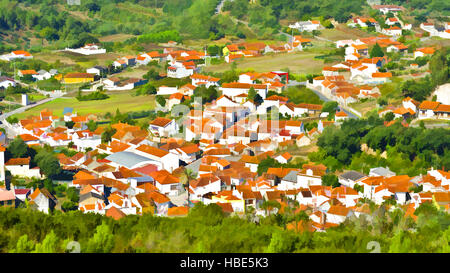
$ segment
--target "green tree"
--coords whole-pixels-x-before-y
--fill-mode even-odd
[[[34,159],[43,174],[50,178],[61,173],[61,167],[58,158],[52,153],[45,150],[40,150],[37,154]]]
[[[67,121],[66,123],[65,121],[65,125],[68,129],[72,129],[75,124],[75,122],[71,121]]]
[[[102,143],[108,143],[110,142],[112,137],[116,132],[117,130],[109,126],[103,131],[101,135],[101,139]]]
[[[326,175],[322,176],[322,185],[328,186],[332,186],[332,188],[335,188],[340,186],[339,180],[337,176],[333,174],[324,174]]]
[[[277,167],[281,166],[281,163],[280,163],[276,160],[274,158],[268,157],[265,159],[261,160],[259,164],[258,165],[257,171],[258,175],[262,175],[263,173],[267,172],[268,168],[273,167]]]
[[[370,51],[369,55],[370,55],[371,58],[376,57],[383,57],[385,55],[382,49],[377,42]]]
[[[59,243],[59,239],[52,229],[46,236],[42,242],[43,243],[40,243],[36,244],[36,249],[35,247],[34,253],[56,253],[60,251]]]
[[[335,101],[328,101],[324,103],[322,108],[322,112],[335,113],[338,108],[338,103]]]
[[[431,75],[432,81],[433,86],[441,85],[442,84],[448,82],[448,81],[450,77],[449,75],[450,71],[449,66],[450,64],[446,55],[446,54],[445,50],[441,49],[436,51],[431,58],[429,65],[431,71]]]
[[[96,123],[95,121],[91,119],[92,120],[89,120],[86,124],[87,128],[88,126],[89,131],[94,132],[98,127],[97,121]]]
[[[161,95],[157,95],[156,97],[156,101],[161,107],[165,107],[166,103],[166,99],[162,96]]]
[[[18,240],[16,244],[16,247],[10,252],[15,253],[30,253],[35,247],[35,245],[33,241],[29,240],[28,236],[27,234],[23,234]]]
[[[115,243],[114,236],[111,232],[109,225],[104,222],[102,224],[96,227],[96,232],[92,238],[88,241],[87,250],[88,253],[110,253],[114,247]]]
[[[389,121],[388,122],[393,120],[395,117],[395,115],[391,112],[387,112],[389,113],[386,113],[384,117],[385,121]]]
[[[266,252],[271,253],[285,253],[292,252],[295,242],[295,238],[291,233],[285,232],[274,232],[272,235],[270,242],[267,248]]]
[[[14,138],[14,140],[9,144],[8,149],[8,150],[12,155],[13,157],[18,158],[22,157],[26,155],[28,150],[28,146],[27,145],[20,136],[18,136]]]
[[[250,100],[254,101],[255,97],[257,94],[256,90],[253,87],[253,86],[249,89],[247,98]]]

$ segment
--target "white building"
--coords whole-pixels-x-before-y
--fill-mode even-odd
[[[102,54],[106,53],[106,49],[100,47],[100,46],[93,44],[88,44],[83,47],[75,49],[67,48],[64,49],[67,51],[68,51],[84,55],[91,55]]]
[[[14,87],[16,86],[16,81],[15,83],[14,79],[8,77],[2,76],[0,76],[0,89],[5,89],[11,86]]]
[[[296,29],[301,32],[306,31],[311,32],[315,30],[318,30],[323,28],[320,24],[320,22],[316,20],[309,20],[307,21],[301,21],[294,23],[296,24],[289,25],[290,28],[292,28]]]

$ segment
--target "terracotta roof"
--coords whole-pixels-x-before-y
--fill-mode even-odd
[[[434,110],[438,107],[440,103],[438,102],[428,101],[424,101],[419,105],[419,109],[428,110]]]
[[[161,117],[158,117],[149,123],[152,125],[158,126],[160,127],[164,127],[169,124],[172,120],[170,119],[165,118]]]
[[[18,136],[20,136],[24,142],[31,141],[35,141],[40,139],[32,135],[28,134],[23,134]]]
[[[17,51],[12,51],[13,54],[18,55],[30,56],[32,55],[28,52],[23,50],[15,50]]]
[[[346,207],[340,206],[331,206],[327,212],[327,214],[330,214],[342,216],[347,216],[350,210],[351,209]]]
[[[392,73],[390,72],[375,72],[377,73],[372,73],[372,77],[374,78],[377,77],[384,78],[388,78],[392,77]]]
[[[113,206],[107,210],[106,211],[105,215],[108,217],[112,217],[113,219],[118,220],[126,216],[126,214],[124,212],[117,208]]]
[[[19,70],[22,75],[35,75],[38,73],[34,70]]]
[[[155,179],[158,183],[163,184],[174,184],[179,183],[179,179],[168,172],[169,171],[163,170],[159,170],[161,171],[157,171],[150,174],[151,177]]]
[[[144,152],[148,154],[153,155],[157,157],[161,158],[168,154],[168,152],[161,149],[144,144],[142,145],[140,145],[136,150]]]
[[[29,165],[30,161],[30,157],[26,158],[12,158],[8,160],[5,164],[6,165]]]
[[[433,111],[438,112],[445,112],[449,113],[450,111],[450,105],[441,104]]]
[[[66,78],[94,78],[95,75],[90,73],[68,73],[63,77]]]
[[[267,87],[267,85],[261,84],[253,84],[243,83],[233,82],[231,83],[224,83],[222,84],[222,88],[234,88],[245,89],[249,89],[252,87],[255,89],[266,89]]]

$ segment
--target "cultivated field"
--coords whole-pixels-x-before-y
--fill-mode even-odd
[[[57,52],[43,52],[35,54],[34,58],[50,63],[56,62],[58,59],[62,63],[70,65],[79,65],[84,68],[88,68],[96,65],[100,65],[105,66],[109,63],[113,62],[119,55],[114,53],[110,53],[94,55],[87,56],[71,52],[59,51]]]
[[[14,115],[20,119],[22,119],[31,115],[38,115],[40,111],[46,108],[51,109],[54,115],[61,116],[65,107],[73,107],[75,112],[81,115],[88,114],[90,113],[103,115],[108,112],[113,113],[114,114],[117,108],[123,113],[125,112],[151,110],[155,108],[154,96],[132,96],[130,92],[108,92],[109,98],[105,100],[79,101],[73,97],[65,98],[65,97],[56,99],[50,102],[40,105],[20,114]]]
[[[318,54],[307,52],[299,52],[297,53],[282,53],[270,55],[266,55],[261,57],[246,58],[237,61],[237,67],[241,70],[253,70],[257,72],[264,72],[289,68],[290,72],[296,74],[317,73],[321,72],[323,66],[323,62],[313,58]],[[212,65],[205,68],[205,72],[223,72],[231,69],[230,68],[231,64],[227,63],[216,65]]]
[[[337,28],[331,29],[326,29],[320,30],[321,34],[320,37],[333,41],[351,39],[357,39],[363,37],[377,36],[379,34],[371,34],[362,30],[355,28],[350,28],[344,25],[340,24]]]

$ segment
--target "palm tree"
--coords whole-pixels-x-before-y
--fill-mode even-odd
[[[187,185],[187,189],[188,199],[187,197],[188,204],[189,206],[190,198],[190,194],[189,190],[190,186],[190,181],[195,179],[198,176],[190,169],[184,168],[184,174],[186,178],[185,188]]]

